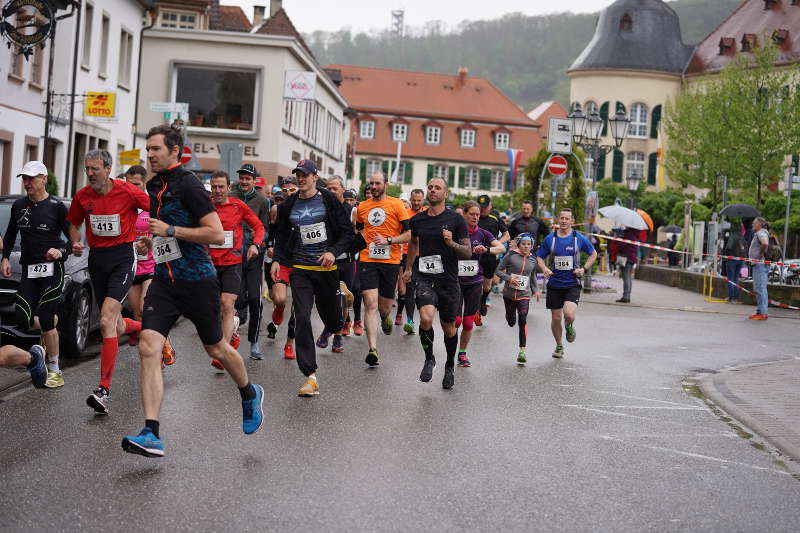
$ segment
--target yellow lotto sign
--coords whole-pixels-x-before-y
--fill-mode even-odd
[[[141,163],[140,156],[140,149],[133,149],[119,152],[118,157],[118,163],[124,165],[138,165]]]
[[[115,93],[111,92],[86,92],[84,115],[90,117],[114,118],[115,114]]]

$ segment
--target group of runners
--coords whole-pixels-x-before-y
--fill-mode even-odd
[[[366,366],[378,367],[384,358],[379,348],[379,329],[387,336],[400,324],[407,335],[418,333],[425,359],[419,380],[431,382],[436,364],[433,322],[438,310],[446,356],[441,386],[448,390],[455,385],[455,366],[471,367],[468,350],[472,332],[489,310],[487,299],[494,283],[502,280],[506,323],[518,329],[517,363],[526,363],[528,301],[541,295],[536,270],[544,274],[556,348],[551,356],[564,357],[562,334],[569,343],[577,338],[574,324],[583,273],[598,256],[587,239],[572,229],[574,218],[569,208],[559,212],[557,229],[549,233],[544,222],[532,216],[530,204],[523,206],[524,225],[505,226],[485,195],[456,209],[447,208],[448,183],[440,178],[429,179],[426,192],[416,188],[406,200],[388,196],[388,178],[380,171],[370,177],[361,203],[337,176],[321,181],[315,162],[302,159],[269,198],[258,191],[258,173],[251,164],[241,166],[236,183],[223,171],[213,173],[208,187],[178,162],[183,143],[180,130],[159,125],[148,131],[146,149],[150,172],[139,166],[129,168],[123,180],[111,178],[112,159],[106,151],[94,150],[84,156],[88,185],[76,193],[69,206],[46,193],[47,170],[41,162],[28,162],[20,173],[26,194],[14,203],[3,243],[2,275],[11,277],[9,257],[19,232],[21,276],[15,307],[18,325],[25,330],[41,330],[42,342],[26,351],[11,345],[0,347],[0,366],[27,366],[36,387],[61,387],[65,381],[58,362],[57,310],[64,282],[64,262],[69,253],[79,256],[86,252],[81,230],[85,232],[92,290],[100,310],[101,347],[99,384],[87,398],[87,405],[99,414],[109,414],[111,382],[121,335],[138,346],[141,364],[139,375],[145,421],[143,430],[122,440],[123,450],[151,457],[164,455],[158,418],[163,395],[162,369],[177,359],[167,336],[180,315],[192,322],[213,366],[230,374],[241,394],[244,434],[254,434],[263,424],[263,387],[251,383],[240,352],[238,329],[246,323],[250,358],[264,359],[260,333],[265,298],[274,304],[266,335],[274,340],[283,321],[289,323],[283,357],[296,360],[304,379],[298,396],[318,396],[316,349],[332,345],[333,352],[343,352],[346,336],[367,334]],[[325,328],[315,339],[311,319],[314,306]],[[293,308],[285,321],[289,289]],[[132,318],[122,317],[126,301]]]

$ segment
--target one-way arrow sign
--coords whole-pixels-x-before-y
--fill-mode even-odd
[[[548,143],[548,152],[552,153],[567,154],[571,154],[572,132],[572,123],[571,119],[552,118],[549,120]]]

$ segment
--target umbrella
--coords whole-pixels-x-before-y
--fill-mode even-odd
[[[669,225],[665,227],[664,226],[663,231],[666,233],[678,233],[682,232],[682,228],[676,225]]]
[[[643,219],[651,232],[654,230],[654,224],[652,219],[648,213],[641,209],[636,209],[636,211]]]
[[[608,218],[612,219],[619,225],[636,229],[648,229],[648,225],[639,213],[630,209],[617,205],[611,205],[599,209],[599,213]]]
[[[760,212],[754,207],[747,204],[731,204],[726,206],[720,211],[720,215],[732,218],[754,218],[760,216]]]

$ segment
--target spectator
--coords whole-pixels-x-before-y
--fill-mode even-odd
[[[619,303],[629,303],[632,289],[633,271],[638,260],[638,246],[633,244],[623,243],[618,244],[617,262],[621,268],[621,277],[623,281],[623,294],[621,298],[615,301]],[[640,234],[640,230],[632,228],[626,228],[622,236],[623,239],[635,241],[639,241]]]
[[[748,317],[752,320],[767,320],[768,316],[768,293],[767,282],[769,265],[762,263],[753,263],[752,268],[753,288],[756,295],[757,304],[756,313]],[[749,258],[755,260],[764,260],[766,251],[769,244],[769,227],[765,219],[758,217],[753,220],[753,237],[749,249]]]
[[[743,261],[738,259],[725,259],[725,271],[728,281],[728,296],[727,301],[730,303],[739,303],[739,298],[740,292],[738,287],[739,277]],[[726,240],[723,249],[723,255],[735,257],[743,257],[746,252],[746,245],[741,225],[732,227]]]

